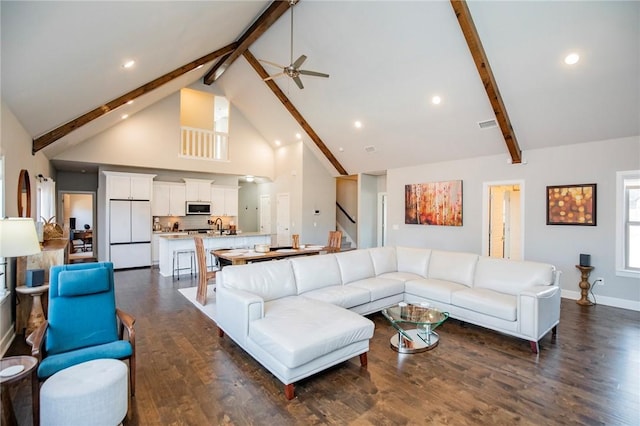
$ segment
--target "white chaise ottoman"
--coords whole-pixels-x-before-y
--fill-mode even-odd
[[[128,406],[128,367],[124,362],[112,359],[98,359],[79,364],[65,369],[58,372],[45,381],[40,390],[40,411],[41,425],[71,426],[92,425],[114,426],[120,424],[126,415]]]

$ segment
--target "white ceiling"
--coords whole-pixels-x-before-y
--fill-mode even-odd
[[[309,57],[302,68],[330,73],[330,79],[302,76],[305,89],[300,91],[287,76],[275,81],[349,173],[382,171],[391,168],[501,153],[510,158],[499,128],[481,130],[476,123],[495,118],[449,1],[334,1],[302,0],[294,9],[294,59],[303,53]],[[0,2],[2,51],[1,76],[2,98],[34,138],[164,74],[235,41],[268,5],[268,1],[144,2]],[[469,7],[526,161],[526,150],[629,136],[640,134],[640,2],[632,1],[469,1]],[[293,143],[295,132],[304,133],[242,56],[228,69],[216,85],[269,142]],[[288,11],[249,49],[258,58],[288,65],[290,20]],[[43,150],[50,159],[119,121],[119,115],[108,114]],[[131,114],[202,78],[207,66],[166,85],[124,108]],[[581,55],[580,62],[571,68],[563,63],[564,56],[573,50]],[[119,65],[128,57],[138,61],[133,71],[124,70]],[[430,98],[437,93],[443,100],[439,106],[431,105]],[[354,129],[353,121],[361,120],[363,129]],[[365,152],[367,146],[375,146],[375,152]]]

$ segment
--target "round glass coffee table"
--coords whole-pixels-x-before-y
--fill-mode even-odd
[[[391,348],[400,353],[406,353],[410,354],[422,352],[430,350],[436,347],[439,342],[439,336],[434,330],[446,320],[450,315],[446,312],[442,312],[434,308],[401,302],[397,305],[382,310],[382,314],[389,320],[391,324],[399,333],[391,337],[390,342]],[[414,328],[406,329],[402,327],[408,324],[416,327]]]

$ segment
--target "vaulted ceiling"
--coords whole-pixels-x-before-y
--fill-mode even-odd
[[[251,64],[251,57],[287,65],[290,61],[290,16],[288,10],[249,46],[249,53],[234,60],[214,83],[269,142],[293,143],[296,132],[313,145],[313,132],[346,173],[375,172],[393,168],[486,155],[505,154],[505,160],[512,158],[500,127],[480,128],[478,123],[497,118],[450,1],[325,1],[303,0],[295,7],[293,56],[308,55],[303,68],[329,73],[330,79],[302,76],[303,91],[287,76],[274,80],[276,87],[306,121],[308,129],[283,104]],[[242,41],[241,37],[272,2],[266,1],[159,2],[4,2],[0,3],[2,48],[1,79],[2,98],[34,139],[184,66]],[[468,7],[494,78],[495,84],[525,162],[527,150],[638,135],[640,115],[640,2],[468,1]],[[217,61],[213,60],[139,96],[134,104],[119,107],[131,115],[187,85],[199,82]],[[50,159],[120,121],[119,114],[105,114],[42,149]],[[571,51],[580,54],[580,61],[571,67],[562,61]],[[130,58],[137,60],[134,69],[123,69],[120,64]],[[439,106],[430,102],[435,95],[442,97]],[[262,63],[268,73],[279,71]]]

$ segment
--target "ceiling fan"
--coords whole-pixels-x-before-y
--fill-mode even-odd
[[[291,41],[290,46],[290,65],[285,66],[272,62],[264,60],[259,60],[262,62],[269,65],[282,69],[282,72],[269,76],[263,80],[266,81],[274,79],[284,75],[291,77],[296,84],[302,90],[304,87],[299,75],[304,75],[328,78],[329,74],[308,70],[300,69],[300,67],[308,57],[306,55],[302,55],[293,62],[293,8],[299,0],[289,0],[291,12],[291,33],[290,37]]]

